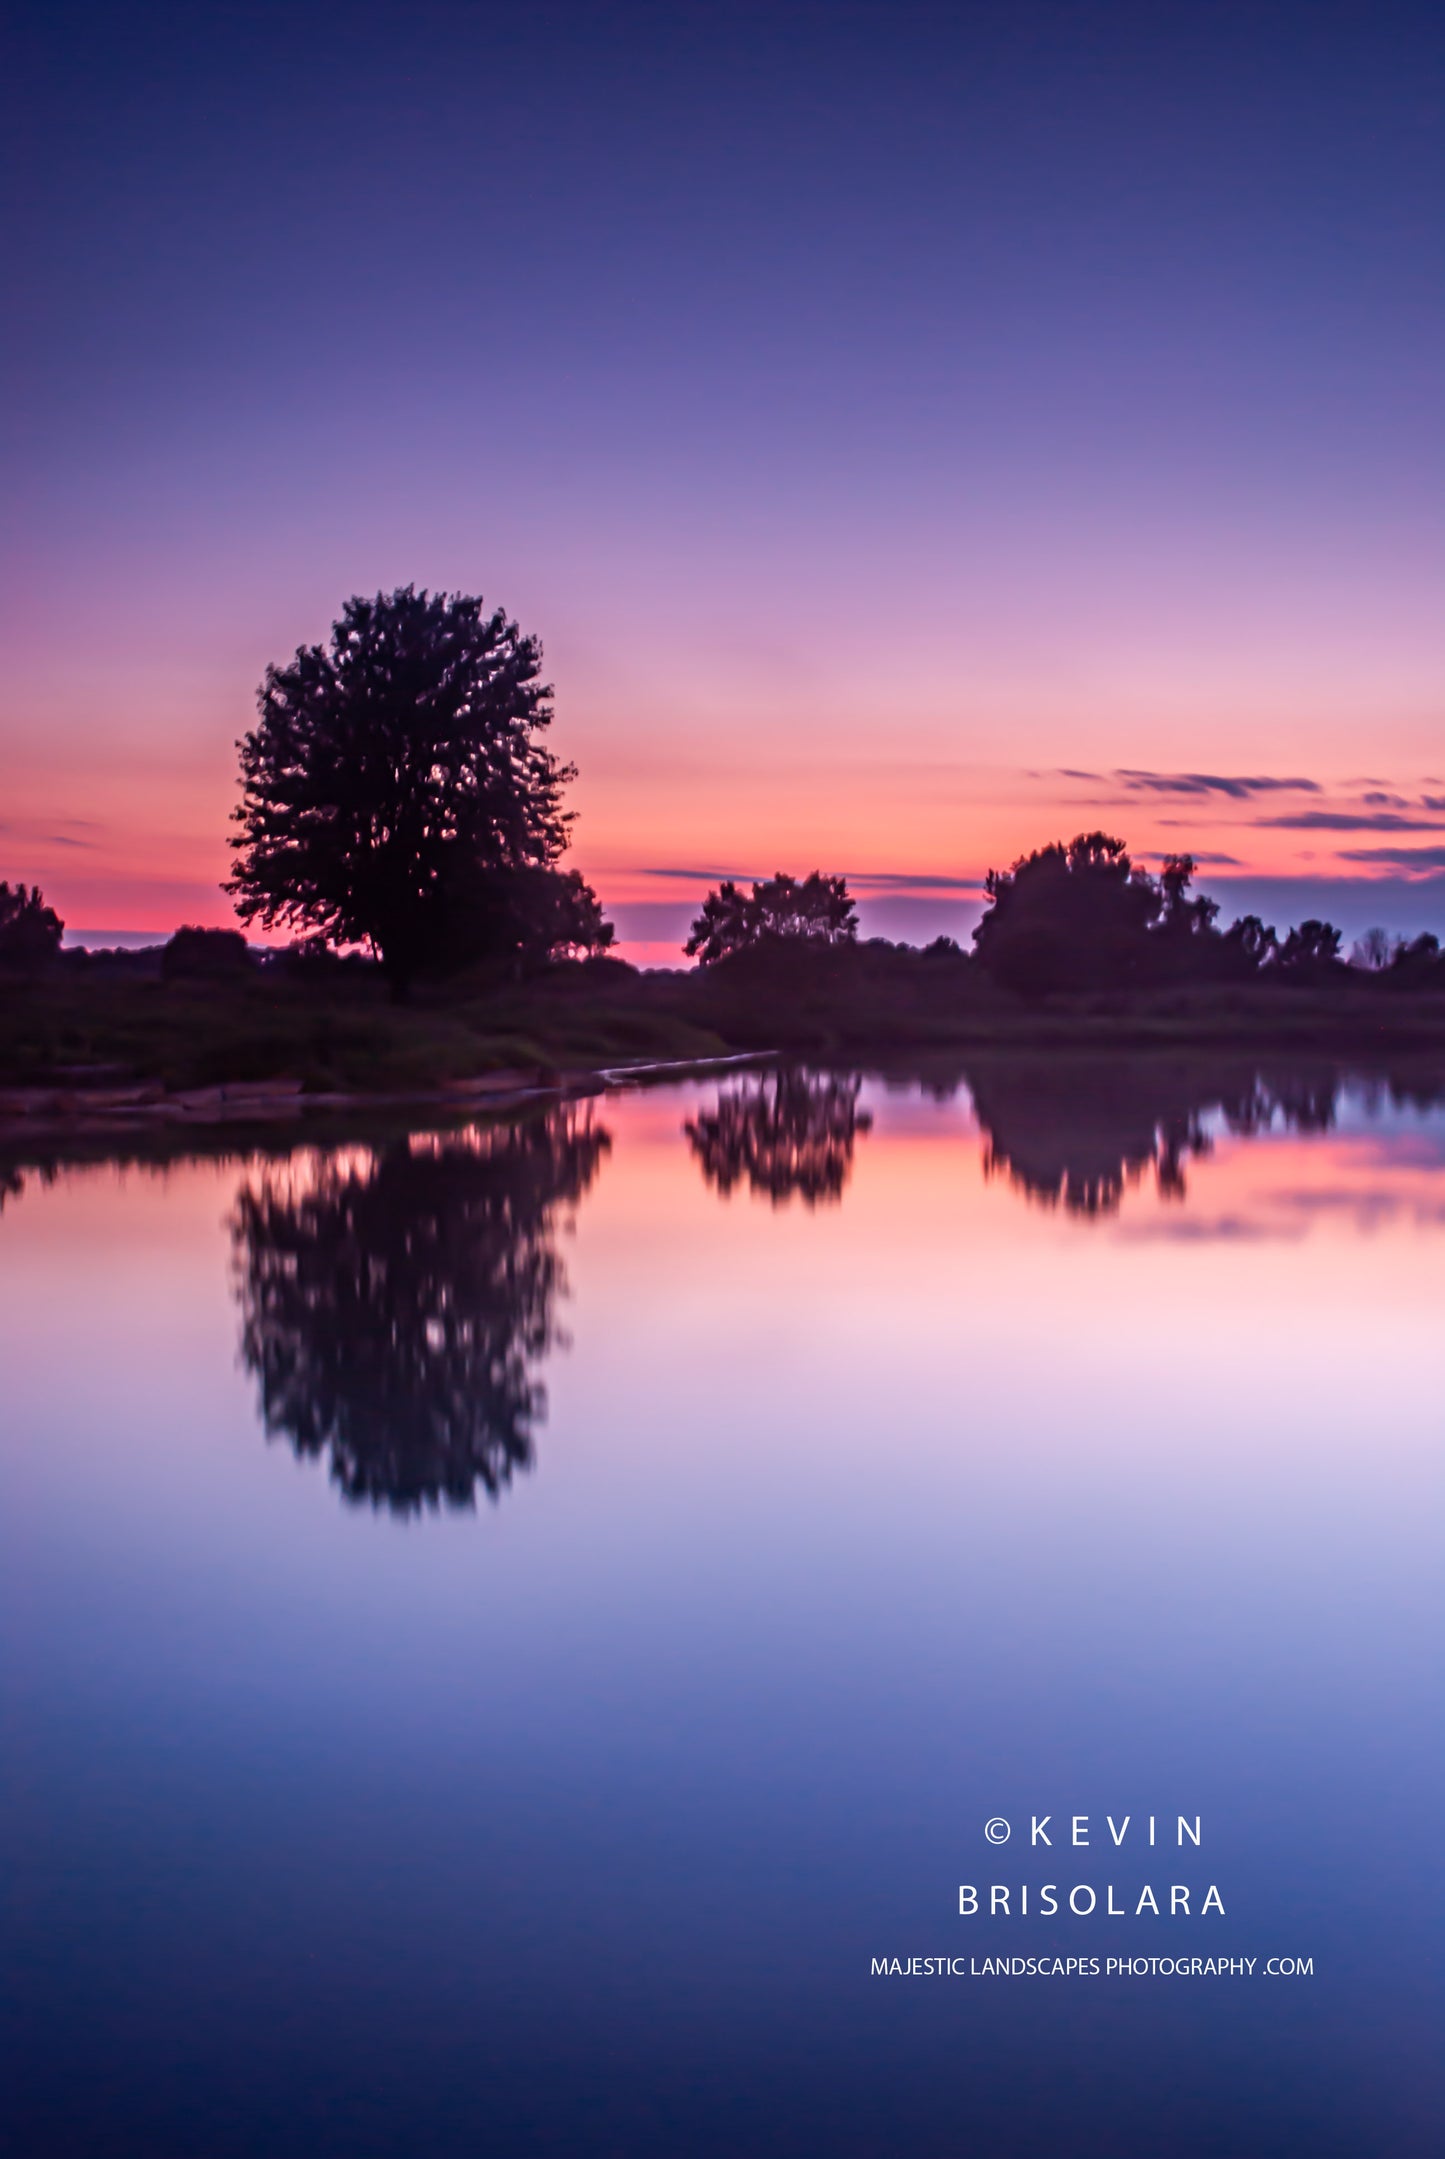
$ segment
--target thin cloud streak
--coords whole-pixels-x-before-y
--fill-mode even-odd
[[[1318,782],[1304,777],[1244,776],[1197,773],[1166,774],[1131,768],[1119,768],[1112,777],[1132,792],[1200,796],[1218,794],[1234,800],[1244,800],[1256,794],[1276,792],[1295,792],[1318,793],[1322,791]]]
[[[1383,831],[1435,831],[1444,829],[1438,819],[1410,817],[1393,812],[1369,813],[1321,810],[1253,820],[1254,829],[1274,829],[1336,831],[1374,830]]]
[[[1196,867],[1243,867],[1242,859],[1227,853],[1189,850]],[[1162,862],[1171,858],[1164,850],[1144,850],[1137,859]]]
[[[1339,859],[1350,862],[1387,864],[1407,871],[1414,870],[1425,872],[1445,869],[1445,845],[1430,847],[1380,847],[1341,851]]]
[[[905,894],[910,893],[956,892],[975,896],[983,890],[983,877],[948,874],[845,870],[842,874],[854,890]],[[763,873],[678,866],[648,866],[632,874],[690,883],[745,882],[762,881]]]

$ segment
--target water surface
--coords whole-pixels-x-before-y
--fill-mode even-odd
[[[1134,1059],[1128,1065],[988,1062],[919,1082],[788,1071],[594,1099],[513,1122],[140,1161],[12,1162],[0,1224],[0,1824],[4,2112],[21,2152],[918,2153],[1424,2154],[1439,2149],[1440,1294],[1445,1253],[1445,1090],[1428,1077]],[[1309,1978],[873,1977],[875,1956],[1312,1957]],[[959,1884],[1063,1884],[1218,1884],[1225,1916],[959,1918]],[[1110,1850],[1103,1817],[1174,1821],[1201,1819],[1199,1851]],[[1090,1815],[1089,1849],[1029,1853],[1029,1815]]]

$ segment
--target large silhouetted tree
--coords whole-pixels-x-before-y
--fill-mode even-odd
[[[285,1433],[299,1455],[329,1457],[333,1477],[347,1498],[409,1513],[428,1505],[471,1506],[479,1486],[494,1497],[532,1457],[534,1432],[546,1409],[537,1367],[553,1342],[553,1310],[565,1282],[557,1245],[558,1215],[586,1191],[611,1140],[586,1109],[566,1108],[534,1120],[444,1137],[401,1137],[379,1150],[325,1155],[313,1169],[287,1164],[253,1174],[241,1187],[231,1225],[245,1362],[259,1380],[266,1431]]]
[[[287,666],[269,666],[258,698],[260,722],[239,744],[243,789],[230,890],[243,920],[288,924],[336,945],[370,944],[399,991],[420,974],[485,956],[602,948],[612,937],[588,886],[557,871],[572,817],[561,805],[574,768],[559,763],[540,738],[552,719],[551,689],[540,680],[541,647],[498,609],[488,615],[478,598],[405,589],[347,601],[327,647],[303,646]]]

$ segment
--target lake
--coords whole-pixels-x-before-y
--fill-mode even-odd
[[[19,2153],[1079,2154],[1418,2155],[1439,2151],[1442,1293],[1445,1282],[1445,1086],[1438,1076],[1140,1057],[1117,1061],[986,1060],[912,1079],[772,1070],[586,1098],[509,1122],[298,1142],[281,1127],[162,1160],[14,1161],[0,1172],[0,1793],[4,2118]]]

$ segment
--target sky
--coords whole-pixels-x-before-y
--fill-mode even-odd
[[[167,932],[181,921],[222,922],[236,754],[265,665],[326,636],[346,596],[406,584],[481,593],[541,638],[556,697],[555,748],[578,765],[575,852],[637,956],[665,959],[716,876],[843,870],[863,897],[865,930],[920,938],[975,920],[981,876],[1031,846],[1102,824],[1146,860],[1188,847],[1227,908],[1445,931],[1445,400],[1445,16],[1432,6],[1334,4],[620,5],[76,6],[60,1],[14,14],[0,122],[7,332],[0,350],[4,654],[0,688],[0,875],[39,882],[75,932]]]

